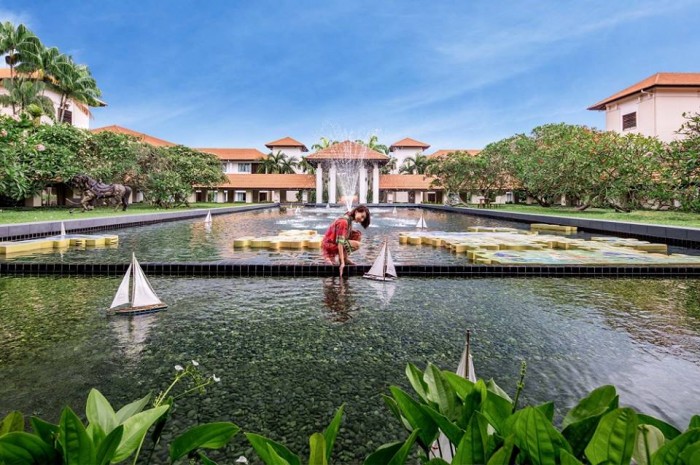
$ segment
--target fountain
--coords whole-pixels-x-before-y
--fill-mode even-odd
[[[340,152],[341,157],[336,160],[337,176],[341,194],[340,198],[348,211],[352,209],[352,204],[355,199],[359,199],[358,192],[360,177],[360,173],[364,160],[364,153],[363,146],[356,144],[341,144],[342,149]]]

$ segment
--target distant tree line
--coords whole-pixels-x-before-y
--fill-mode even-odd
[[[545,208],[560,203],[562,198],[569,204],[583,210],[592,207],[606,207],[621,211],[642,208],[682,209],[688,211],[700,211],[700,114],[684,114],[686,121],[678,132],[683,138],[666,144],[654,137],[601,131],[583,126],[564,124],[549,124],[534,128],[530,134],[518,134],[490,144],[475,156],[460,151],[429,160],[425,173],[434,177],[434,185],[445,189],[448,194],[477,194],[490,198],[508,191],[521,192]]]

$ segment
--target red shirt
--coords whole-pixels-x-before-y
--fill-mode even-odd
[[[349,238],[352,227],[351,225],[352,221],[349,217],[343,215],[343,217],[336,219],[329,227],[324,235],[323,242],[329,244],[347,244],[347,239]]]

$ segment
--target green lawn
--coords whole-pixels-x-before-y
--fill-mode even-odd
[[[610,209],[590,208],[584,211],[578,211],[574,208],[557,206],[548,208],[537,205],[519,205],[508,204],[506,205],[498,205],[495,209],[499,211],[507,211],[545,215],[574,217],[593,220],[605,220],[664,225],[687,227],[700,227],[700,213],[691,213],[675,211],[661,211],[639,210],[628,213],[620,213]],[[477,205],[469,205],[474,209]]]
[[[194,203],[189,207],[181,207],[169,209],[158,208],[150,205],[142,204],[130,204],[126,213],[120,210],[114,211],[113,207],[99,207],[94,210],[82,213],[80,207],[70,209],[68,208],[42,207],[18,209],[16,208],[0,208],[0,224],[22,223],[48,221],[57,221],[75,219],[120,216],[138,214],[161,213],[165,213],[198,209],[211,209],[235,206],[243,206],[252,204],[238,203]]]

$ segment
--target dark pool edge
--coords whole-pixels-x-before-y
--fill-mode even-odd
[[[583,265],[448,265],[444,266],[422,265],[396,265],[398,277],[458,278],[524,278],[533,277],[622,278],[700,278],[700,266],[605,266]],[[287,265],[283,264],[244,264],[223,262],[184,263],[141,263],[143,270],[149,276],[182,277],[329,277],[338,275],[338,267],[322,264]],[[62,277],[123,276],[129,264],[53,263],[36,263],[6,262],[0,264],[0,276],[53,276]],[[370,266],[364,265],[347,266],[347,275],[357,277],[369,270]]]
[[[209,210],[213,216],[225,214],[247,212],[280,207],[278,203],[270,204],[215,208],[211,209],[203,208],[177,212],[164,212],[144,214],[138,214],[99,218],[74,219],[59,221],[50,221],[31,223],[21,223],[0,225],[0,241],[11,241],[32,239],[60,234],[61,223],[64,223],[67,233],[85,233],[103,230],[117,229],[196,218],[200,217],[204,218]]]
[[[502,211],[491,209],[484,209],[460,207],[455,207],[427,204],[419,204],[411,207],[430,210],[472,215],[528,223],[539,223],[556,224],[581,228],[587,232],[611,234],[620,237],[630,237],[653,242],[660,241],[667,244],[689,248],[700,248],[700,229],[626,222],[606,220],[592,220],[570,217]]]

